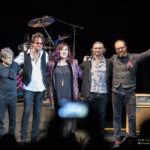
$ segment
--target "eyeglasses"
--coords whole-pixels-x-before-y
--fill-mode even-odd
[[[101,47],[97,47],[92,49],[99,50],[103,50],[103,48]]]
[[[117,51],[118,51],[122,50],[126,47],[120,47],[118,48],[114,49]]]
[[[41,42],[36,42],[37,45],[43,45],[42,41],[41,43],[39,43]]]

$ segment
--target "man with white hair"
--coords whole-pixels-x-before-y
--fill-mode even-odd
[[[1,58],[0,67],[0,138],[4,133],[4,120],[6,112],[7,108],[8,109],[9,121],[9,126],[8,133],[15,135],[16,121],[16,112],[17,94],[17,76],[18,70],[19,68],[17,63],[13,62],[13,58],[14,54],[12,50],[8,47],[4,47],[6,48],[1,49],[0,54],[0,60]]]

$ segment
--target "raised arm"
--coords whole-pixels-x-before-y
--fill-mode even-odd
[[[19,65],[24,64],[24,52],[23,52],[19,53],[19,55],[13,60]]]

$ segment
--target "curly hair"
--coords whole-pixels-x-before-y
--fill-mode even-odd
[[[12,56],[13,58],[14,54],[14,52],[10,49],[12,48],[6,47],[2,49],[1,48],[0,55],[0,59],[2,59],[2,57],[5,58],[9,57],[7,56]]]
[[[44,35],[42,33],[36,32],[38,33],[33,34],[31,40],[33,44],[35,40],[37,38],[41,38],[44,44]]]

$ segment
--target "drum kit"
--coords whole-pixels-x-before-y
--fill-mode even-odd
[[[37,18],[32,20],[28,22],[28,26],[34,28],[43,28],[48,38],[46,40],[45,38],[45,43],[43,47],[43,49],[50,53],[54,50],[55,50],[56,47],[59,42],[61,42],[70,37],[70,35],[67,35],[59,36],[57,40],[53,41],[52,40],[51,36],[49,34],[46,29],[46,27],[47,27],[53,23],[55,22],[53,21],[57,21],[59,22],[67,25],[73,27],[74,31],[73,49],[73,54],[75,57],[75,36],[76,28],[83,29],[85,28],[72,24],[68,23],[59,19],[55,18],[51,16],[45,16],[43,17]],[[26,34],[25,37],[25,42],[19,45],[18,46],[18,51],[20,52],[25,51],[29,49],[31,44],[29,34]]]
[[[59,42],[63,41],[71,35],[69,35],[59,36],[59,38],[53,42],[52,39],[48,33],[45,27],[46,27],[52,24],[55,20],[55,19],[50,16],[45,16],[43,17],[34,19],[28,22],[28,26],[34,28],[40,28],[42,27],[47,35],[49,37],[45,39],[45,43],[43,47],[43,49],[49,52],[50,52],[55,49],[55,48]],[[20,44],[19,46],[18,44],[18,51],[20,52],[25,51],[29,49],[31,44],[29,34],[26,34],[25,37],[25,42]]]

